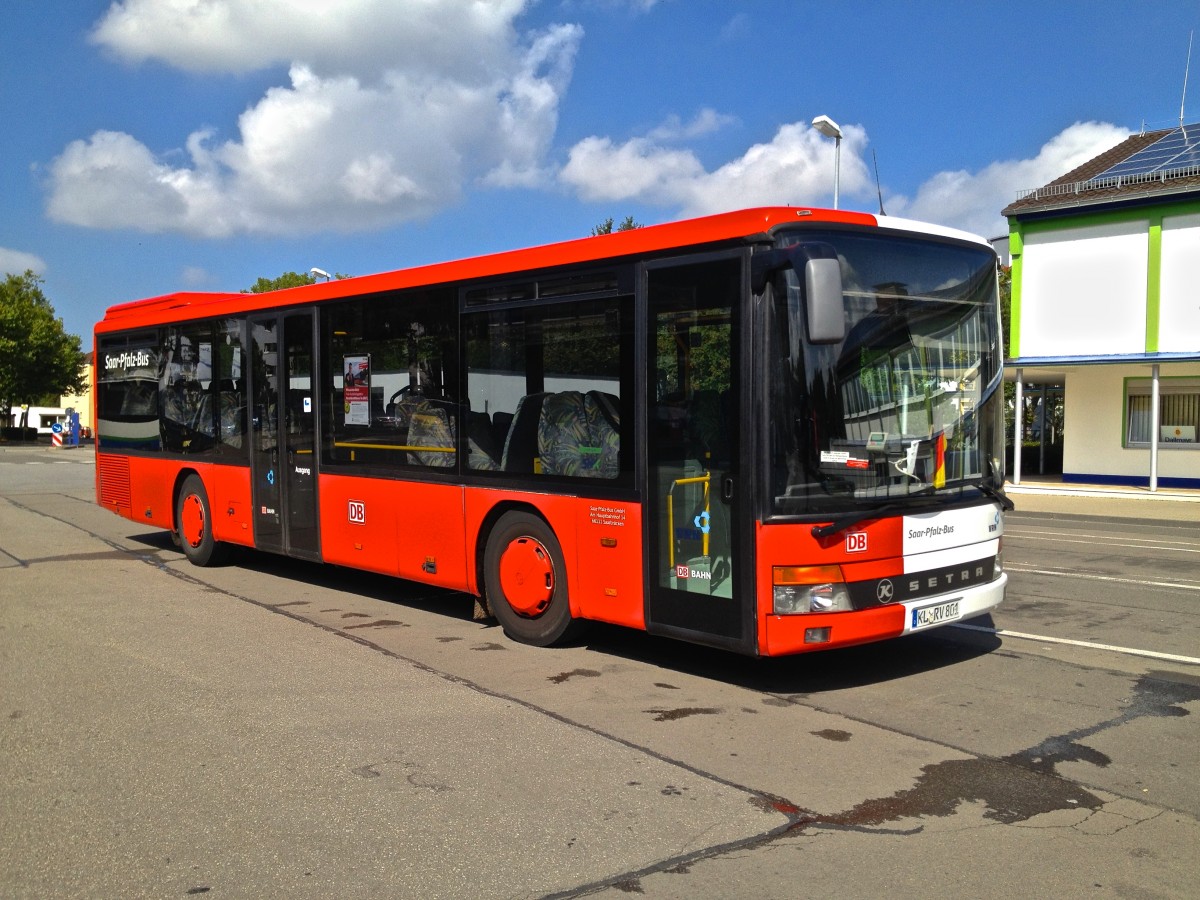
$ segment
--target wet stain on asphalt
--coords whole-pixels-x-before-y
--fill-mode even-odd
[[[1164,673],[1151,672],[1143,676],[1135,683],[1132,695],[1119,715],[1108,720],[1058,736],[1049,737],[1038,745],[1009,756],[1007,760],[1044,774],[1055,775],[1059,764],[1067,762],[1087,762],[1102,768],[1109,766],[1112,761],[1109,756],[1080,742],[1084,739],[1144,717],[1179,717],[1191,714],[1180,704],[1200,700],[1200,678],[1194,683],[1163,679]],[[1172,674],[1171,679],[1180,677]]]
[[[412,627],[407,624],[396,620],[383,619],[375,621],[345,626],[345,630],[371,628],[404,627]]]
[[[279,609],[289,607],[310,605],[309,601],[292,601],[278,604],[269,604],[272,608]]]
[[[1062,779],[1048,777],[1005,760],[978,758],[962,760],[950,760],[925,766],[914,787],[896,792],[892,796],[867,800],[844,812],[828,816],[819,816],[807,824],[820,824],[853,828],[879,825],[903,819],[950,816],[962,802],[982,802],[986,807],[983,817],[1004,824],[1012,824],[1028,820],[1038,815],[1066,809],[1100,810],[1104,802],[1083,788]]]
[[[981,758],[950,760],[925,766],[915,786],[886,797],[866,800],[850,809],[833,815],[799,814],[794,829],[823,825],[850,828],[875,826],[903,819],[950,816],[962,802],[982,802],[986,807],[983,817],[1004,824],[1016,824],[1042,814],[1064,810],[1100,810],[1105,803],[1089,791],[1059,775],[1058,765],[1069,762],[1084,762],[1104,768],[1113,762],[1107,754],[1081,743],[1084,739],[1144,717],[1179,717],[1191,714],[1182,704],[1200,700],[1200,678],[1151,672],[1138,679],[1125,709],[1111,719],[1058,736],[1050,737],[1033,747],[999,759]],[[789,812],[772,805],[779,812]]]
[[[837,729],[825,729],[811,732],[812,735],[834,742],[848,742],[852,736],[849,732]]]
[[[436,638],[439,643],[448,643],[455,642],[463,640],[463,638],[454,636],[444,636]]]
[[[352,618],[370,618],[369,614],[353,612],[343,613],[342,617],[343,619]]]
[[[674,685],[668,683],[660,682],[655,682],[654,685],[656,687],[669,690],[679,690],[680,688]]]
[[[469,648],[475,651],[489,651],[498,650],[502,651],[507,649],[504,645],[493,642],[482,644]]]
[[[570,671],[564,672],[554,676],[550,676],[547,680],[557,684],[562,684],[574,676],[591,678],[598,677],[602,674],[598,671],[589,669],[576,669]]]
[[[451,792],[454,788],[424,771],[421,767],[414,764],[406,764],[405,768],[417,769],[406,776],[406,780],[412,787],[432,791],[436,793]]]
[[[696,715],[716,715],[722,711],[717,708],[695,707],[687,707],[668,710],[654,708],[642,711],[654,715],[654,721],[658,722],[673,721]]]

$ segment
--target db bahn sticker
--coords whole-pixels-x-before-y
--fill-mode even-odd
[[[845,548],[846,552],[850,553],[857,552],[865,552],[868,548],[868,536],[866,532],[860,532],[858,533],[849,533],[846,535]]]
[[[688,579],[690,574],[690,569],[688,565],[684,564],[680,565],[676,565],[676,577],[680,579]]]
[[[365,502],[360,501],[348,500],[348,518],[350,523],[355,524],[365,524]]]

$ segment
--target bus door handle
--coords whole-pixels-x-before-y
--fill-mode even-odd
[[[727,474],[722,477],[721,484],[721,498],[723,502],[728,503],[732,501],[734,493],[734,479],[732,475]]]

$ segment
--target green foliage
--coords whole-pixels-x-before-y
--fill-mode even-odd
[[[623,221],[614,227],[614,221],[612,217],[607,218],[605,221],[593,227],[591,231],[591,236],[603,235],[612,233],[614,230],[619,232],[638,229],[643,227],[642,224],[635,222],[633,216],[627,216]]]
[[[86,358],[78,336],[65,333],[61,319],[55,316],[53,307],[42,291],[42,280],[30,269],[22,275],[8,274],[0,287],[0,408],[7,412],[12,406],[21,404],[38,405],[37,401],[83,390],[87,383]]]
[[[248,289],[244,289],[242,293],[261,293],[308,285],[316,283],[316,277],[311,274],[303,274],[292,271],[288,271],[273,279],[261,277]]]
[[[1012,276],[1011,267],[1003,267],[999,268],[999,301],[1001,313],[1002,331],[1002,341],[1005,360],[1009,358],[1009,349],[1011,345],[1010,336],[1011,296],[1012,291],[1011,280]]]
[[[241,293],[262,293],[314,284],[318,280],[316,276],[310,273],[306,274],[288,271],[273,279],[261,277],[248,289],[243,289]],[[342,280],[353,276],[343,273],[334,273],[333,280]]]

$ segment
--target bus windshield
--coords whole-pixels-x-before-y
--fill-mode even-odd
[[[842,513],[963,499],[1002,488],[1002,351],[997,307],[996,258],[988,248],[876,234],[792,232],[782,235],[777,246],[784,249],[817,242],[836,253],[841,269],[845,331],[841,341],[813,343],[806,334],[804,280],[789,267],[775,278],[767,378],[770,386],[771,515]]]

